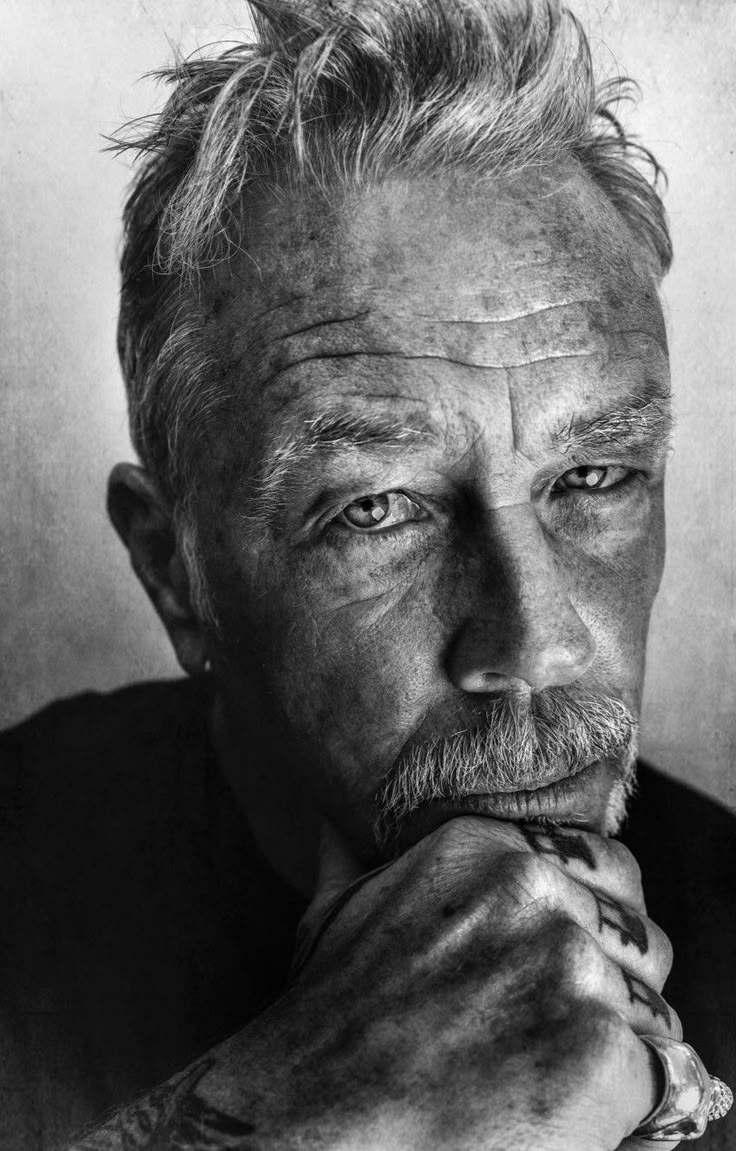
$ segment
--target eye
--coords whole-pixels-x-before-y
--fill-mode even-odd
[[[577,467],[566,472],[556,480],[552,487],[552,492],[558,492],[574,490],[589,491],[598,491],[617,486],[632,474],[631,469],[616,465],[595,466],[587,465]]]
[[[335,518],[334,523],[340,524],[354,530],[365,532],[376,531],[401,524],[426,518],[425,514],[418,504],[402,492],[387,492],[363,496],[347,505]]]

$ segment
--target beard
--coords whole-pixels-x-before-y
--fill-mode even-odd
[[[625,819],[627,802],[634,789],[638,726],[635,717],[619,699],[566,687],[553,687],[528,696],[511,693],[487,698],[481,720],[451,734],[418,738],[406,745],[379,785],[375,798],[374,838],[383,857],[395,854],[405,823],[420,808],[435,801],[456,801],[473,794],[533,790],[561,778],[574,775],[593,762],[604,760],[615,766],[618,775],[610,794],[604,821],[604,834],[615,835]]]

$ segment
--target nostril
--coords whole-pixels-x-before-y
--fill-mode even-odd
[[[447,657],[446,670],[451,681],[462,690],[470,693],[517,692],[522,695],[549,687],[570,684],[585,674],[595,658],[596,645],[592,635],[576,614],[574,627],[570,620],[565,621],[568,636],[560,643],[559,633],[553,638],[550,626],[520,628],[512,643],[507,632],[501,630],[494,621],[475,620],[466,622],[456,637]]]

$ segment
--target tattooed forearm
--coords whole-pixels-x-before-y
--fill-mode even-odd
[[[574,832],[553,827],[538,827],[519,823],[518,828],[524,836],[528,844],[537,854],[554,856],[566,864],[572,860],[576,860],[585,863],[591,870],[595,870],[597,866],[591,847],[582,836]]]
[[[174,1080],[152,1091],[140,1100],[122,1110],[73,1145],[68,1151],[255,1151],[254,1126],[223,1113],[203,1100],[196,1092],[197,1086],[214,1064],[214,1060],[210,1058],[190,1069]]]
[[[632,945],[637,948],[642,956],[648,952],[649,944],[645,926],[637,915],[600,892],[594,891],[592,893],[597,905],[599,921],[599,931],[603,931],[604,927],[608,927],[617,932],[623,945]]]
[[[627,970],[622,968],[622,975],[626,984],[629,995],[630,1004],[640,1003],[649,1008],[654,1018],[661,1017],[667,1027],[671,1027],[671,1014],[668,1006],[664,999],[655,991]]]

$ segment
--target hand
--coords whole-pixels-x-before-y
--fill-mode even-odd
[[[390,866],[361,882],[337,913],[331,914],[335,898],[360,873],[355,860],[332,832],[326,841],[319,886],[306,920],[314,947],[289,994],[261,1020],[263,1042],[260,1060],[271,1101],[265,1127],[289,1146],[289,1131],[302,1146],[354,1148],[541,1149],[548,1151],[614,1151],[654,1106],[656,1089],[650,1054],[637,1032],[681,1038],[680,1022],[659,994],[671,964],[671,947],[661,930],[646,917],[637,864],[623,845],[575,830],[534,830],[486,819],[461,817],[443,825]]]

